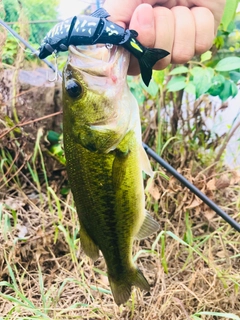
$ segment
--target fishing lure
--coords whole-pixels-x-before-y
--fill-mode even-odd
[[[60,52],[67,51],[69,46],[72,45],[78,46],[83,45],[106,44],[115,45],[121,45],[138,59],[143,81],[148,86],[152,76],[152,69],[155,63],[169,54],[170,53],[162,49],[144,47],[136,38],[139,34],[134,30],[125,29],[118,25],[106,19],[110,16],[106,10],[101,8],[91,14],[90,16],[84,15],[75,16],[57,24],[46,35],[39,49],[39,58],[43,59],[52,54]]]

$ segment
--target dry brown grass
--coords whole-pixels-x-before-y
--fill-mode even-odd
[[[157,174],[154,181],[148,180],[146,191],[148,207],[159,222],[162,230],[159,234],[140,242],[136,242],[134,249],[134,256],[152,286],[151,293],[142,292],[137,289],[133,289],[132,297],[126,305],[117,307],[113,301],[105,271],[104,261],[101,257],[94,265],[83,253],[78,235],[78,222],[71,195],[65,197],[58,195],[59,185],[54,178],[50,180],[48,191],[42,178],[41,194],[31,187],[26,179],[21,179],[21,187],[14,182],[1,194],[0,257],[0,319],[129,319],[160,320],[219,319],[213,315],[193,316],[200,311],[231,313],[240,318],[240,235],[212,212],[185,188],[172,178],[168,181],[163,179]],[[207,179],[203,172],[194,178],[186,170],[182,173],[193,181],[202,190],[218,203],[239,222],[239,208],[240,180],[238,175],[232,171],[227,174],[228,183],[223,184],[226,175],[213,176]]]

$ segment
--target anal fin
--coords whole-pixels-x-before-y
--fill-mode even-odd
[[[149,236],[153,233],[159,230],[160,226],[159,226],[158,222],[155,221],[150,214],[146,211],[145,214],[145,218],[142,225],[140,229],[136,235],[135,238],[139,240],[142,239],[143,239]]]

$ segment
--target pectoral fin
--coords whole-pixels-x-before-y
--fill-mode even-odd
[[[135,237],[137,240],[143,239],[149,236],[153,233],[159,230],[159,224],[154,220],[150,214],[146,211],[145,214],[145,218],[142,225],[140,229]]]
[[[152,170],[150,162],[146,153],[142,145],[140,147],[140,159],[142,170],[151,177],[153,177],[153,173],[154,174]]]
[[[115,157],[112,168],[112,171],[113,185],[116,190],[118,190],[122,184],[125,178],[126,170],[126,161],[127,161],[130,150],[129,150],[128,146],[123,144],[124,145],[120,145],[114,150],[115,156]]]
[[[83,125],[79,130],[77,138],[78,143],[79,143],[84,147],[90,151],[95,152],[103,153],[107,153],[115,148],[119,141],[122,137],[119,133],[113,130],[111,126],[103,125],[93,125],[87,126],[89,125]]]

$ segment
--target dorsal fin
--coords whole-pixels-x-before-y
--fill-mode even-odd
[[[110,16],[110,15],[104,8],[100,8],[98,9],[91,14],[91,16],[99,18],[106,18]]]

